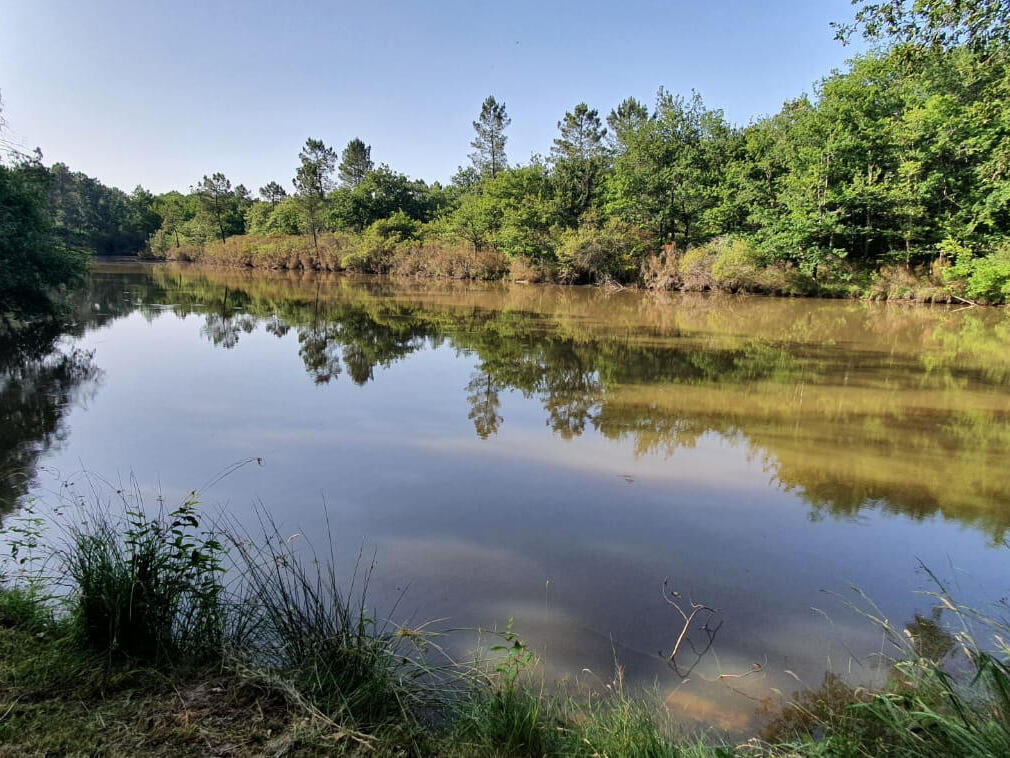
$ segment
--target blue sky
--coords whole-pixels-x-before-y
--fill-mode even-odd
[[[130,189],[139,182],[151,190],[186,189],[205,173],[221,171],[254,190],[272,178],[290,188],[297,152],[308,135],[339,147],[357,135],[373,146],[372,157],[412,176],[445,181],[468,156],[473,118],[489,92],[506,102],[512,120],[507,151],[512,162],[548,151],[562,113],[583,99],[603,114],[631,94],[651,104],[660,84],[679,94],[699,90],[709,107],[720,107],[735,124],[778,110],[783,100],[799,95],[855,52],[834,41],[828,22],[851,17],[850,0],[667,0],[498,2],[280,2],[189,0],[170,2],[0,0],[0,87],[11,137],[28,147],[41,146],[47,162],[63,161],[110,184]]]

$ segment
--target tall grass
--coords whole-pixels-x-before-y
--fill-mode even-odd
[[[221,606],[223,546],[212,531],[201,531],[196,499],[193,495],[173,511],[149,516],[141,508],[116,514],[105,508],[96,508],[68,527],[68,541],[59,554],[71,582],[72,614],[81,635],[90,646],[111,655],[123,655],[148,661],[178,657],[199,658],[215,655],[222,642],[223,611]]]
[[[394,725],[416,726],[423,710],[442,705],[446,670],[442,662],[435,666],[422,652],[441,653],[424,630],[403,629],[380,619],[367,607],[368,586],[373,567],[358,556],[357,568],[345,584],[337,574],[333,535],[328,535],[327,553],[320,556],[301,534],[285,538],[272,520],[265,516],[261,519],[262,533],[257,539],[233,530],[229,536],[232,562],[238,586],[233,588],[229,654],[247,668],[280,678],[329,719],[366,728]]]
[[[945,617],[920,618],[905,628],[894,627],[864,593],[857,609],[882,630],[886,643],[887,684],[874,691],[854,687],[829,674],[820,690],[802,693],[756,739],[735,748],[683,735],[660,702],[626,692],[620,672],[603,688],[569,691],[537,681],[535,656],[509,627],[499,634],[486,663],[459,664],[443,651],[435,634],[382,621],[367,605],[372,564],[361,560],[347,582],[341,581],[332,535],[321,555],[302,537],[285,537],[268,517],[261,518],[259,534],[207,526],[193,494],[175,509],[149,514],[135,501],[119,512],[107,507],[87,509],[65,529],[65,538],[46,565],[56,566],[58,590],[48,591],[39,581],[0,587],[0,641],[6,629],[18,630],[23,646],[34,640],[61,640],[45,659],[43,673],[17,674],[21,682],[40,677],[62,692],[87,678],[82,669],[97,658],[112,666],[149,666],[170,678],[179,667],[222,675],[276,696],[294,714],[362,750],[414,755],[483,756],[607,756],[753,755],[866,756],[1010,756],[1010,623],[957,604],[940,582],[930,597]],[[35,534],[23,538],[38,550]]]

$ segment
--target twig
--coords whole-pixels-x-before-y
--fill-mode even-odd
[[[661,592],[666,602],[677,610],[684,622],[667,661],[679,676],[684,677],[690,674],[699,661],[712,646],[715,636],[722,624],[721,620],[714,629],[708,628],[708,620],[719,614],[717,610],[708,606],[696,603],[690,597],[688,601],[691,612],[686,612],[675,598],[680,598],[679,593],[667,593],[668,578],[664,580]],[[687,636],[695,617],[702,611],[708,612],[708,616],[703,627],[708,637],[708,641],[704,649],[699,654]],[[682,674],[676,662],[676,657],[686,638],[698,658],[686,672]]]

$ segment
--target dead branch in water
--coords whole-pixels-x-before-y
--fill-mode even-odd
[[[721,617],[715,627],[710,627],[709,623],[713,617],[719,616],[719,611],[706,605],[696,603],[689,597],[687,611],[681,604],[679,592],[668,592],[667,588],[669,579],[664,579],[661,593],[665,601],[678,611],[683,620],[683,624],[668,659],[668,663],[681,678],[685,678],[689,675],[712,646],[717,632],[722,624]],[[699,613],[706,613],[705,621],[702,627],[707,639],[704,648],[699,652],[688,635],[692,625]],[[676,658],[686,640],[696,658],[693,662],[685,671],[681,671]]]
[[[966,299],[951,293],[951,297],[960,302],[966,303],[970,307],[981,307],[980,304],[974,301]]]

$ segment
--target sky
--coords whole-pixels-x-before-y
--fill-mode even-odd
[[[9,139],[28,148],[41,147],[46,163],[59,161],[127,191],[139,183],[155,192],[186,190],[204,175],[218,171],[254,190],[272,179],[289,189],[301,144],[311,135],[339,149],[356,136],[372,146],[372,159],[414,177],[445,182],[468,158],[474,118],[488,93],[505,102],[512,121],[507,149],[511,162],[526,161],[532,153],[547,154],[562,114],[583,100],[605,115],[624,98],[632,95],[652,105],[660,85],[675,93],[700,92],[708,107],[721,109],[737,125],[778,110],[782,102],[804,92],[857,51],[834,41],[829,22],[851,18],[850,0],[521,0],[517,2],[369,0],[341,1],[177,0],[173,2],[0,0],[0,87]]]

